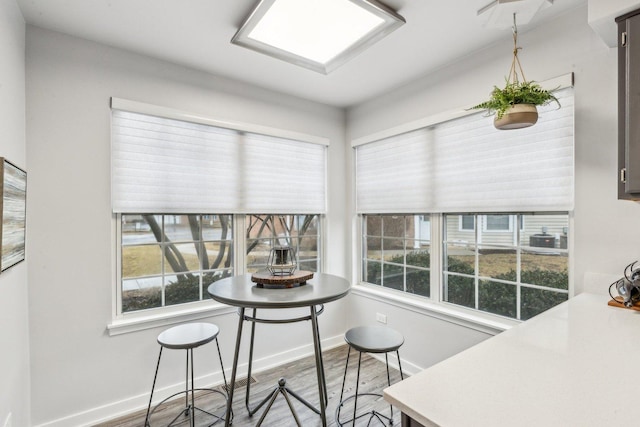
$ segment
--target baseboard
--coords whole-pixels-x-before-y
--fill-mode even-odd
[[[33,427],[66,427],[89,426],[115,419],[147,408],[150,391],[145,393],[67,416],[38,425]],[[313,345],[309,344],[295,348],[259,359],[253,361],[252,375],[314,354]],[[213,387],[223,384],[222,370],[195,378],[196,387]],[[154,397],[158,396],[158,400],[151,403],[157,403],[167,396],[184,390],[184,381],[166,387],[158,388],[154,391]],[[330,338],[322,339],[322,350],[328,350],[344,344],[344,335],[341,334]],[[238,366],[237,378],[246,377],[249,366],[245,363]],[[228,380],[231,375],[231,367],[224,370]]]
[[[421,367],[413,363],[409,362],[402,358],[401,359],[402,371],[405,378],[416,374],[420,372],[426,368]],[[389,366],[395,369],[399,369],[399,365],[395,353],[392,352],[388,353]],[[376,353],[370,353],[369,355],[383,363],[385,362],[384,354]]]

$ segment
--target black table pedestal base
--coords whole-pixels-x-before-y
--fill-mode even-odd
[[[279,394],[283,395],[295,420],[298,427],[303,427],[292,404],[292,402],[289,396],[291,396],[295,398],[317,414],[321,412],[310,403],[286,386],[286,378],[280,378],[276,387],[254,408],[249,410],[249,415],[251,416],[255,414],[264,404],[268,402],[267,406],[261,416],[255,427],[261,426],[266,416]]]

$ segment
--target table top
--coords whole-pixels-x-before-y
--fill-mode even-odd
[[[640,313],[621,308],[607,306],[608,297],[603,295],[581,294],[538,316],[454,356],[386,389],[384,393],[386,400],[423,425],[448,427],[467,426],[596,426],[623,426],[633,422],[636,404],[630,396],[635,396],[639,389],[636,373],[637,357],[640,352]]]
[[[212,299],[229,305],[248,308],[291,308],[309,306],[325,303],[339,299],[347,295],[350,289],[349,281],[341,277],[324,273],[314,273],[314,277],[305,284],[297,287],[278,289],[259,288],[251,279],[251,274],[231,277],[219,280],[208,286],[208,292]]]

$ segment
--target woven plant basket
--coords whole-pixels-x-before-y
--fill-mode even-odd
[[[538,119],[538,114],[536,106],[532,104],[515,104],[506,111],[501,118],[494,117],[494,125],[496,129],[503,130],[517,129],[529,127],[535,124]]]

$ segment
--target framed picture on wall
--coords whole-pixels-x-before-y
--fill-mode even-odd
[[[12,267],[25,259],[26,213],[26,172],[0,156],[0,251],[1,255],[0,262],[0,272]]]

